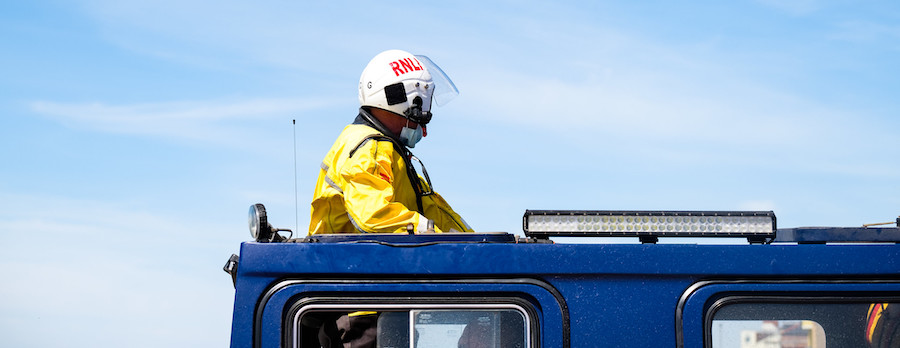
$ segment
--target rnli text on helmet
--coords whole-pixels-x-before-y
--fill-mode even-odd
[[[399,76],[403,74],[407,73],[411,71],[420,71],[424,69],[419,61],[415,58],[405,58],[389,63],[395,74],[395,76]]]

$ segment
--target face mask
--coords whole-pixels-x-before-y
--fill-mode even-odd
[[[423,136],[423,129],[424,127],[420,125],[416,129],[412,129],[408,127],[404,126],[401,130],[399,137],[402,143],[410,148],[414,148],[415,144],[421,140]]]

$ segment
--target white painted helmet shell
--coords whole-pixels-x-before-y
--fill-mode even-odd
[[[431,102],[434,86],[431,75],[427,69],[416,56],[401,50],[388,50],[377,55],[371,60],[363,71],[359,83],[359,97],[360,105],[374,107],[390,111],[402,116],[411,108],[416,97],[421,98],[421,108],[423,112],[430,112]]]
[[[431,108],[433,99],[438,105],[443,105],[458,95],[458,90],[448,76],[430,58],[420,55],[414,55],[402,50],[389,50],[376,55],[365,68],[360,78],[358,95],[361,106],[374,107],[387,110],[425,125],[431,118]]]

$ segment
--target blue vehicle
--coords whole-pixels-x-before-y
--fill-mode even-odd
[[[251,231],[255,241],[242,243],[239,256],[233,255],[224,268],[234,278],[235,292],[231,347],[321,347],[323,337],[332,337],[341,320],[366,321],[373,347],[525,347],[529,348],[608,347],[899,347],[900,336],[900,228],[893,226],[846,228],[777,228],[773,212],[603,211],[527,211],[522,219],[525,238],[507,233],[406,235],[348,234],[286,238],[268,223],[263,205],[251,206]],[[697,243],[712,236],[716,244]],[[346,329],[340,335],[360,334]]]

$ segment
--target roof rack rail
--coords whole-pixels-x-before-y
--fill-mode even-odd
[[[893,222],[871,223],[862,225],[862,227],[804,227],[779,229],[777,232],[777,237],[773,242],[794,242],[802,244],[847,243],[900,243],[900,216]],[[876,226],[893,225],[896,227],[874,227]]]
[[[802,227],[798,228],[792,228],[778,229],[774,243],[785,242],[794,242],[804,244],[845,243],[900,243],[900,227]]]

